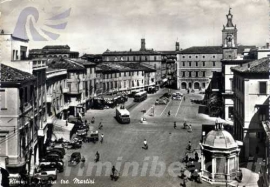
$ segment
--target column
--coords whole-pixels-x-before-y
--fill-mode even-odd
[[[212,181],[215,181],[216,167],[216,160],[215,156],[212,155]]]

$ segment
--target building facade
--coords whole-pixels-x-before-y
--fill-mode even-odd
[[[209,85],[214,72],[221,72],[221,64],[220,60],[222,59],[222,50],[221,46],[203,46],[201,47],[193,47],[180,51],[177,57],[177,78],[178,76],[177,85],[177,89],[205,90]]]
[[[146,49],[146,44],[145,39],[141,39],[141,49],[138,51],[132,51],[131,49],[128,51],[110,51],[108,50],[102,54],[103,63],[104,62],[112,62],[110,63],[117,62],[133,63],[135,62],[140,63],[145,65],[149,65],[156,70],[156,75],[155,79],[158,84],[162,84],[162,70],[164,73],[165,69],[165,66],[162,67],[162,62],[161,53],[153,50],[154,49]]]
[[[7,169],[9,173],[16,174],[23,176],[30,175],[32,166],[39,162],[38,139],[38,127],[34,117],[36,113],[35,108],[35,96],[34,91],[36,83],[36,77],[30,74],[5,65],[1,63],[1,87],[0,91],[1,97],[1,107],[0,116],[1,120],[0,143],[1,154],[0,159],[1,167]]]
[[[242,157],[246,159],[250,156],[261,154],[262,152],[258,153],[255,149],[261,145],[259,142],[263,140],[263,129],[261,125],[261,122],[269,119],[269,88],[270,84],[269,77],[269,58],[268,57],[252,61],[248,63],[243,64],[239,66],[231,68],[234,75],[233,79],[234,105],[234,136],[236,139],[244,142],[244,146],[242,150]],[[263,150],[262,148],[259,150]]]
[[[49,45],[47,46],[46,46],[41,49],[31,49],[29,52],[29,57],[30,59],[37,58],[78,58],[79,56],[79,52],[74,51],[70,51],[70,47],[67,45]]]
[[[111,63],[105,62],[98,65],[96,71],[97,78],[96,82],[97,84],[98,94],[105,94],[121,92],[129,91],[139,89],[143,89],[146,87],[155,85],[155,70],[137,63],[119,63],[121,62],[115,63]]]

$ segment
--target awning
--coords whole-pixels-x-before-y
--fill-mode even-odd
[[[71,136],[71,132],[74,126],[74,124],[72,123],[68,123],[64,120],[60,120],[58,119],[53,122],[54,128],[53,132],[57,139],[64,138],[62,139],[70,141]]]

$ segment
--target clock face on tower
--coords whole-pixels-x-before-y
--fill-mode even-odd
[[[228,35],[226,38],[227,45],[228,47],[232,47],[233,41],[233,35]]]

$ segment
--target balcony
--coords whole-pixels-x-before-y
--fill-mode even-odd
[[[69,88],[63,88],[63,93],[68,93],[69,92]]]
[[[46,60],[33,60],[33,68],[46,68]]]
[[[18,172],[16,173],[22,172],[26,164],[26,161],[24,157],[20,157],[14,158],[7,157],[5,160],[6,167],[9,172],[11,173],[15,173]]]
[[[51,103],[52,101],[52,95],[48,94],[47,93],[46,100],[47,103]]]

